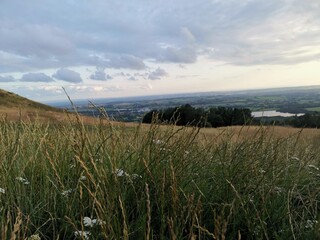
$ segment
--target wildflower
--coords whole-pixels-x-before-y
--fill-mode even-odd
[[[40,234],[34,234],[36,235],[32,235],[27,239],[30,240],[41,240],[41,239],[39,235]]]
[[[134,179],[142,178],[142,176],[137,174],[133,174],[132,173],[131,178]]]
[[[72,169],[76,167],[76,165],[74,164],[69,164],[69,168]]]
[[[283,192],[283,188],[275,186],[273,190],[275,194],[279,195]]]
[[[106,222],[101,220],[102,219],[93,219],[92,222],[94,225],[102,225],[106,224]]]
[[[5,189],[1,188],[0,189],[0,193],[5,194]]]
[[[87,217],[84,217],[83,220],[84,227],[85,226],[93,227],[93,224],[91,218]]]
[[[90,235],[92,234],[88,231],[75,231],[74,233],[75,237],[84,238],[82,239],[88,240]]]
[[[67,197],[68,195],[72,193],[73,190],[71,189],[66,190],[61,192],[62,195]]]
[[[164,142],[160,140],[155,140],[154,138],[153,143],[158,144],[162,144]]]
[[[259,169],[259,173],[264,174],[262,173],[266,173],[267,172],[263,169]]]
[[[309,229],[313,229],[314,228],[314,224],[315,225],[319,222],[316,220],[307,220],[305,227],[305,228]]]
[[[125,171],[122,169],[117,169],[114,171],[114,175],[115,173],[118,177],[122,177],[125,176]]]
[[[86,176],[82,175],[80,178],[80,181],[85,181],[87,179]]]
[[[105,224],[105,221],[103,221],[99,219],[92,219],[89,217],[84,217],[83,222],[84,226],[88,227],[92,227],[96,225],[101,225]]]
[[[31,183],[26,179],[21,177],[17,177],[16,180],[17,180],[24,184],[25,185],[27,185]]]

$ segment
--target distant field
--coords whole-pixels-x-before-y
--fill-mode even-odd
[[[133,122],[131,121],[140,122],[144,114],[153,109],[165,109],[171,107],[175,107],[188,104],[198,108],[225,107],[248,108],[252,111],[256,111],[277,110],[281,112],[286,112],[294,114],[299,113],[306,113],[309,111],[319,111],[320,101],[319,97],[320,89],[319,85],[312,87],[308,87],[276,89],[255,90],[228,92],[199,93],[174,96],[149,97],[142,100],[138,98],[121,99],[110,101],[101,99],[97,100],[99,107],[104,107],[110,116],[120,121]],[[90,115],[94,112],[93,109],[88,107],[87,101],[81,101],[78,106],[79,112]],[[98,115],[98,110],[94,113]]]
[[[315,107],[311,108],[307,108],[308,111],[315,111],[320,112],[320,107]]]

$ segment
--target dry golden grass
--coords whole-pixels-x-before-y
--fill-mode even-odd
[[[200,133],[201,139],[208,140],[212,140],[217,138],[222,135],[225,136],[233,136],[229,139],[238,140],[250,137],[254,137],[262,131],[268,135],[277,138],[284,138],[292,136],[299,136],[299,140],[305,142],[314,143],[319,142],[320,136],[320,129],[313,129],[309,128],[303,129],[290,127],[274,126],[231,126],[233,127],[210,128],[201,128]],[[99,123],[102,119],[87,116],[59,111],[48,111],[30,108],[25,109],[0,107],[0,117],[10,121],[20,121],[18,120],[34,122],[35,121],[46,123],[66,123],[77,118],[85,125],[93,125]],[[135,128],[140,124],[135,122],[126,123],[114,121],[110,121],[104,118],[103,123],[110,124],[117,126],[124,126],[130,128]],[[182,127],[176,126],[161,125],[159,128],[164,131],[172,127],[176,130]],[[149,124],[141,124],[141,129],[147,131],[149,130],[150,126]],[[189,127],[190,131],[195,128]]]

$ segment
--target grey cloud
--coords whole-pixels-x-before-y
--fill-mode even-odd
[[[15,78],[10,75],[5,75],[7,76],[0,76],[0,82],[14,82],[17,80]]]
[[[196,62],[197,58],[197,55],[194,48],[190,47],[178,48],[172,47],[169,47],[165,48],[160,58],[163,62],[164,61],[179,63],[192,63]]]
[[[28,74],[24,74],[20,80],[22,82],[53,82],[54,80],[50,77],[47,75],[43,73],[26,73]]]
[[[165,70],[160,68],[159,66],[158,68],[150,73],[148,77],[151,80],[157,80],[162,78],[163,77],[168,76],[168,74]]]
[[[300,62],[306,59],[290,54],[290,50],[313,46],[319,47],[320,37],[320,5],[318,0],[270,0],[266,1],[256,0],[245,1],[233,0],[217,0],[213,1],[203,0],[150,1],[140,0],[130,2],[97,0],[94,5],[89,1],[66,1],[63,6],[58,4],[53,0],[47,0],[45,4],[38,4],[38,1],[2,1],[0,11],[0,63],[0,72],[19,71],[28,72],[46,68],[64,68],[87,65],[115,68],[146,69],[145,60],[185,63],[194,63],[201,54],[216,60],[227,62],[231,64],[266,64],[280,62]],[[317,55],[310,52],[308,59],[312,60],[317,59]],[[210,48],[215,48],[216,52],[206,52]],[[91,56],[102,56],[101,59]],[[275,38],[282,41],[274,42]]]
[[[195,37],[187,27],[182,27],[181,29],[181,33],[185,39],[189,42],[195,42],[196,40],[196,38]]]
[[[110,80],[113,78],[108,74],[106,74],[104,68],[101,68],[97,67],[96,71],[92,74],[90,75],[90,79],[94,80],[98,80],[103,81]]]
[[[48,25],[36,24],[17,24],[16,22],[8,21],[0,21],[0,35],[5,37],[0,37],[0,49],[4,50],[7,52],[16,54],[27,57],[32,57],[34,56],[46,59],[56,56],[65,55],[75,50],[73,44],[68,36],[62,29]]]
[[[66,69],[58,69],[56,73],[51,76],[53,77],[60,80],[72,83],[79,83],[83,82],[82,78],[81,78],[80,74],[72,70]]]
[[[141,70],[146,68],[146,66],[141,58],[130,55],[124,55],[120,56],[117,56],[111,59],[107,65],[107,67],[112,68],[117,68],[115,69],[124,68],[132,69]]]

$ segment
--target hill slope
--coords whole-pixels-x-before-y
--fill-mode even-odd
[[[0,108],[29,108],[41,110],[56,111],[62,111],[58,109],[51,107],[47,105],[36,102],[23,97],[13,93],[0,89]]]
[[[37,119],[43,120],[58,121],[64,119],[65,115],[61,109],[56,108],[43,104],[33,101],[13,93],[0,89],[0,116],[5,118],[9,120],[28,119],[32,120]]]

